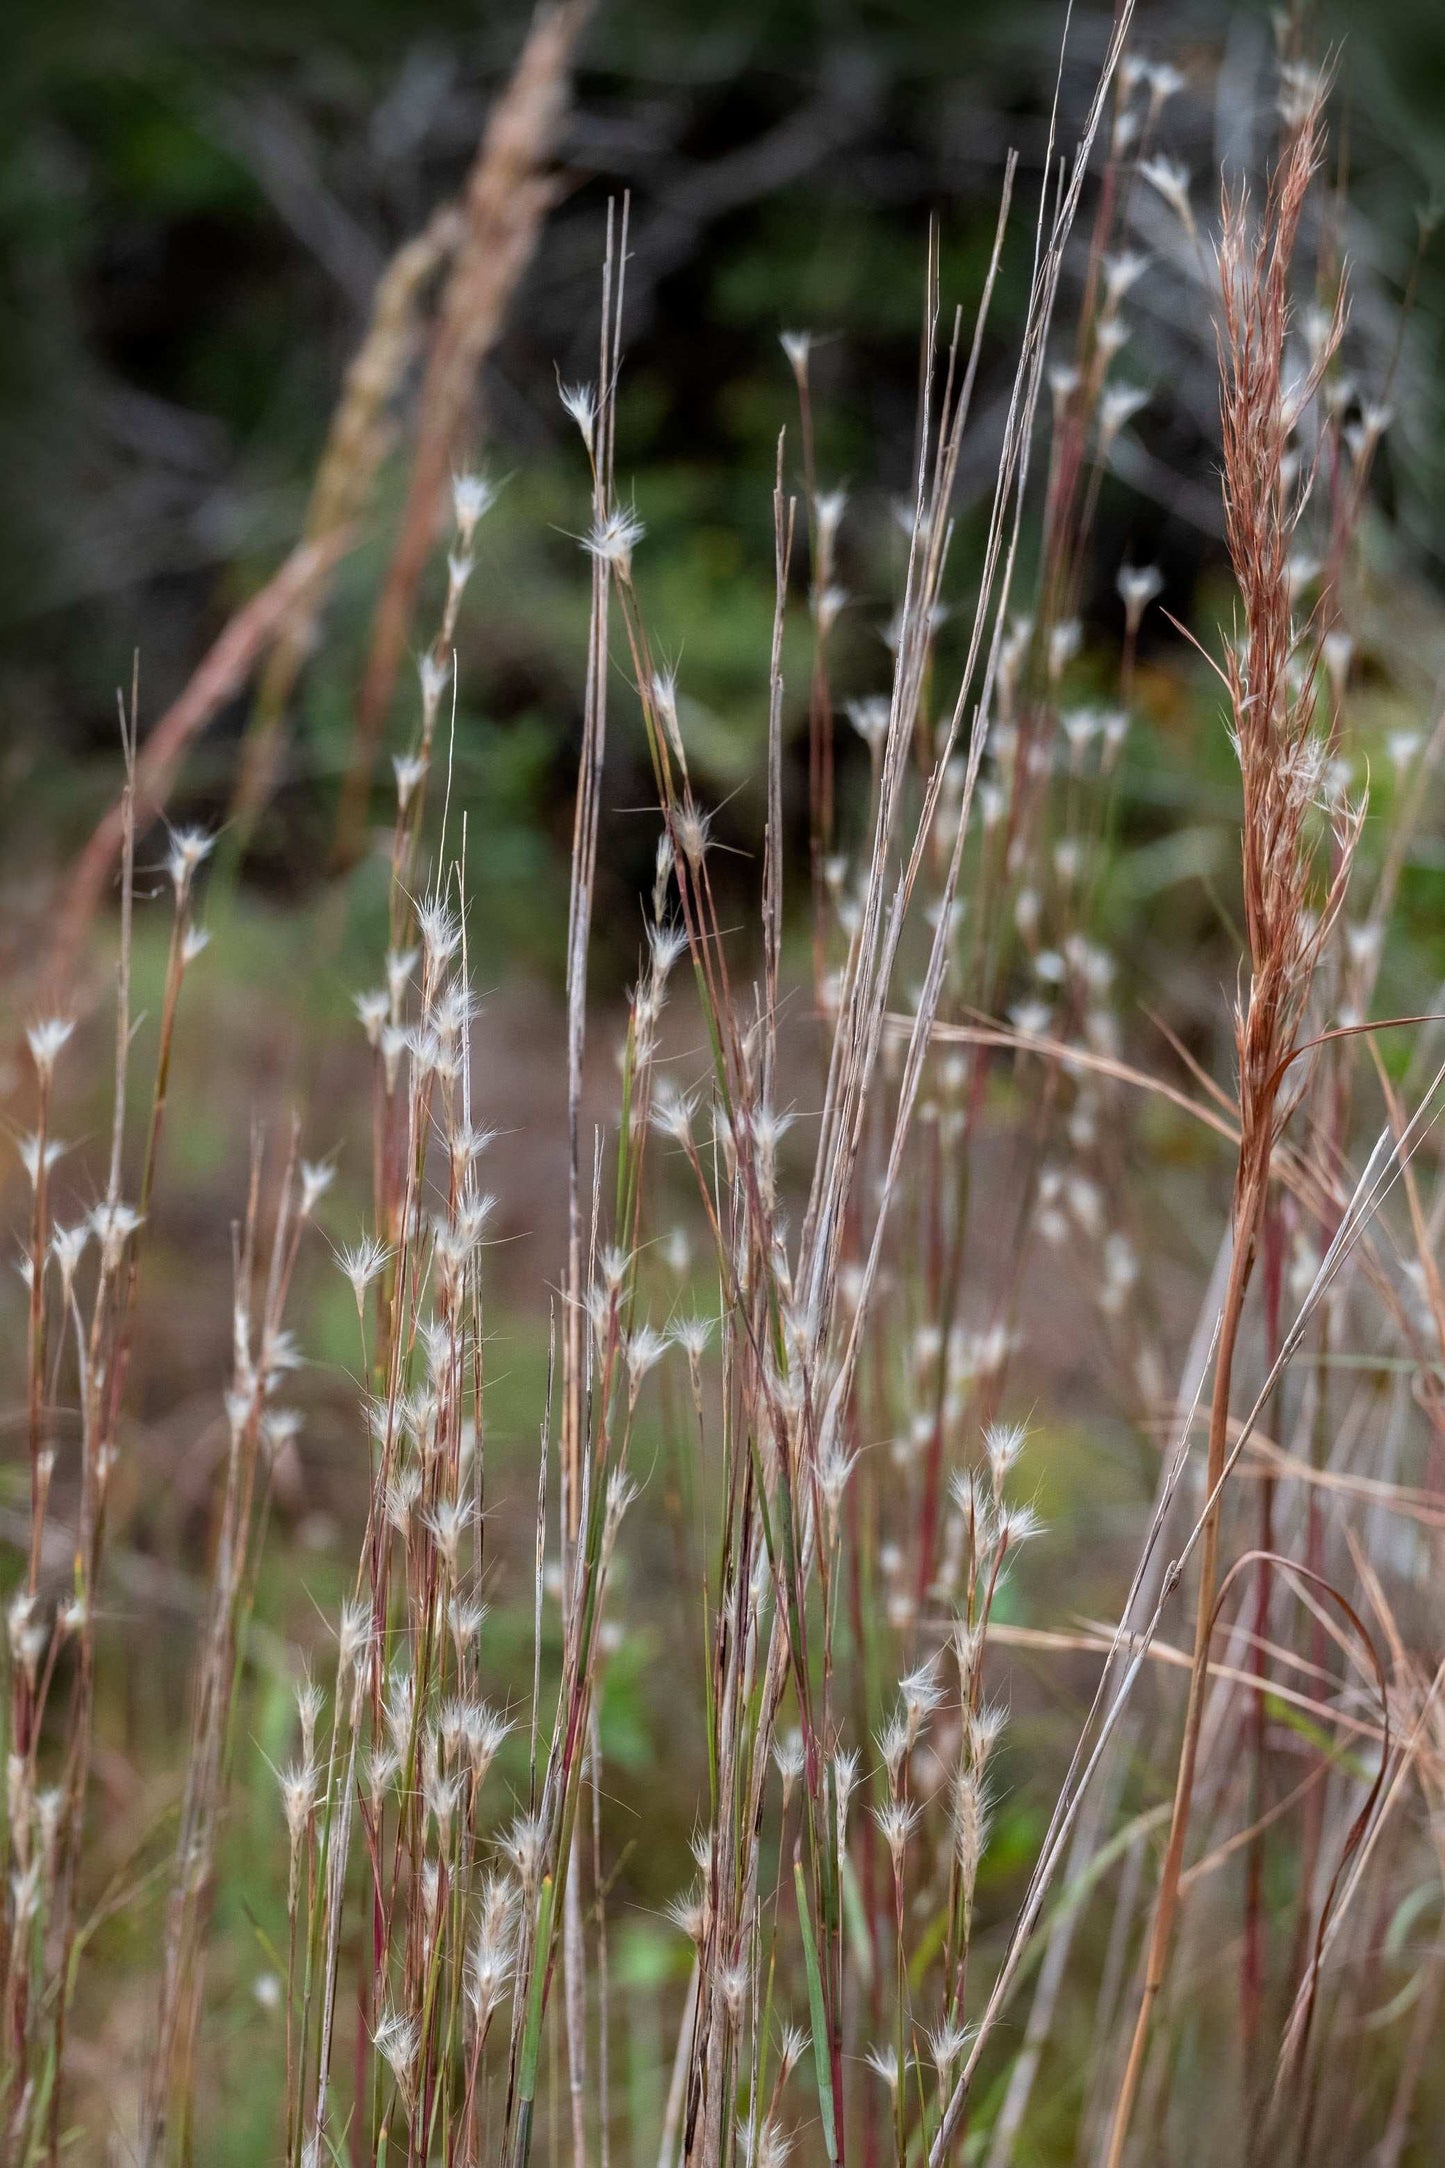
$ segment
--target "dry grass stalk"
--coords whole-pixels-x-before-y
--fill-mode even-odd
[[[1342,904],[1364,808],[1346,809],[1335,822],[1338,854],[1322,904],[1312,910],[1313,849],[1307,825],[1319,795],[1325,752],[1315,730],[1314,697],[1319,628],[1297,624],[1290,568],[1302,502],[1288,475],[1293,400],[1310,397],[1338,343],[1339,316],[1302,391],[1288,386],[1286,368],[1292,273],[1300,220],[1318,160],[1322,103],[1318,97],[1292,128],[1275,173],[1258,234],[1251,239],[1245,199],[1226,206],[1221,253],[1224,481],[1229,546],[1241,597],[1243,628],[1226,665],[1244,797],[1242,839],[1249,978],[1238,1027],[1240,1144],[1232,1216],[1232,1259],[1215,1355],[1205,1479],[1208,1502],[1200,1554],[1194,1660],[1170,1831],[1156,1904],[1135,2034],[1115,2115],[1108,2168],[1122,2160],[1153,2013],[1168,1967],[1194,1784],[1218,1579],[1219,1532],[1234,1357],[1268,1193],[1275,1142],[1298,1091],[1290,1075],[1316,968]]]
[[[55,1065],[72,1027],[63,1017],[36,1024],[27,1034],[38,1085],[38,1125],[26,1161],[35,1201],[26,1255],[31,1499],[27,1575],[8,1613],[11,1661],[5,1838],[7,1877],[0,1985],[6,2055],[0,2086],[0,2126],[6,2158],[56,2157],[63,2125],[69,2019],[75,1984],[79,1903],[94,1745],[97,1627],[136,1297],[139,1251],[159,1161],[177,1014],[184,976],[203,945],[193,920],[195,874],[209,846],[195,834],[174,837],[167,867],[174,902],[144,1153],[134,1205],[125,1199],[125,1142],[133,1037],[131,966],[135,851],[141,774],[133,687],[130,714],[120,713],[126,781],[117,812],[121,908],[109,1170],[102,1200],[71,1227],[55,1222],[48,1174],[63,1148],[49,1137],[49,1113]],[[79,1406],[78,1506],[68,1594],[52,1611],[39,1579],[58,1447],[51,1415],[67,1362],[72,1366]]]
[[[547,166],[565,106],[571,55],[587,15],[585,0],[566,0],[566,4],[538,10],[514,74],[491,117],[461,201],[462,233],[457,242],[420,393],[416,442],[398,536],[376,611],[359,695],[354,745],[338,813],[336,856],[342,866],[352,862],[359,844],[376,756],[424,569],[431,556],[450,468],[457,455],[478,367],[497,340],[556,188]]]
[[[447,203],[434,212],[421,232],[397,250],[378,282],[366,335],[348,368],[314,480],[302,541],[317,546],[357,525],[371,504],[378,472],[394,437],[391,407],[419,344],[421,309],[426,288],[455,249],[463,231],[461,212]],[[258,684],[255,709],[244,744],[231,808],[232,852],[241,855],[259,814],[275,788],[287,707],[313,644],[335,561],[319,565],[313,583],[298,595],[276,634]]]
[[[234,1689],[273,1459],[295,1430],[297,1419],[277,1404],[276,1394],[297,1358],[283,1318],[301,1241],[318,1193],[317,1176],[300,1165],[294,1128],[271,1214],[269,1257],[262,1258],[262,1154],[254,1147],[244,1225],[235,1251],[234,1370],[225,1402],[227,1446],[211,1568],[209,1617],[203,1622],[175,1863],[165,1922],[162,1976],[151,2057],[142,2103],[138,2159],[151,2168],[165,2160],[172,2135],[188,2147],[196,2076],[195,2059],[205,1972],[204,1933],[218,1826],[224,1803]]]

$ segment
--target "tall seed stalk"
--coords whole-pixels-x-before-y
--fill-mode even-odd
[[[1341,908],[1365,808],[1346,808],[1335,820],[1336,854],[1322,902],[1312,910],[1315,849],[1308,822],[1319,800],[1327,749],[1314,727],[1321,629],[1297,623],[1290,566],[1305,492],[1290,476],[1289,448],[1296,415],[1312,394],[1339,342],[1341,308],[1302,389],[1289,383],[1286,369],[1293,263],[1300,222],[1320,154],[1321,100],[1318,95],[1289,128],[1254,236],[1245,195],[1225,204],[1221,249],[1224,488],[1228,543],[1241,600],[1241,631],[1228,650],[1226,672],[1243,789],[1242,868],[1249,979],[1237,1025],[1239,1148],[1231,1213],[1231,1258],[1218,1331],[1208,1423],[1203,1522],[1189,1691],[1167,1843],[1149,1936],[1142,1994],[1113,2122],[1108,2168],[1120,2168],[1143,2068],[1151,2019],[1166,1977],[1173,1939],[1198,1754],[1219,1574],[1219,1546],[1234,1363],[1269,1188],[1275,1144],[1295,1100],[1291,1076],[1315,970]]]

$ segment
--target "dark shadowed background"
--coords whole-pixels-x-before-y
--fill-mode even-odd
[[[595,10],[561,147],[561,198],[480,393],[477,447],[507,488],[483,550],[507,571],[505,610],[485,577],[467,610],[457,740],[483,924],[500,962],[555,964],[586,614],[572,537],[584,523],[581,455],[552,385],[592,374],[605,201],[631,191],[632,237],[619,465],[648,524],[654,622],[684,656],[705,761],[719,796],[741,788],[744,828],[761,720],[755,671],[770,608],[769,490],[776,433],[794,412],[778,331],[804,325],[818,335],[819,471],[876,504],[905,485],[912,449],[925,232],[939,220],[945,301],[972,297],[987,256],[1005,150],[1020,152],[1023,216],[1037,194],[1063,9],[1053,4],[798,5],[795,0],[622,0]],[[525,27],[518,6],[331,0],[20,0],[6,11],[0,113],[0,803],[12,927],[22,925],[115,786],[114,696],[140,649],[143,716],[164,707],[221,621],[295,540],[329,415],[385,260],[459,184]],[[1351,190],[1357,313],[1384,355],[1415,250],[1416,220],[1445,180],[1445,17],[1425,0],[1339,3],[1321,30],[1338,41],[1338,145]],[[1104,499],[1102,566],[1133,548],[1163,561],[1180,610],[1219,552],[1217,501],[1201,456],[1214,441],[1213,357],[1145,297],[1130,364],[1153,396]],[[347,564],[321,653],[301,681],[283,786],[248,847],[243,878],[255,893],[294,893],[323,863],[382,542],[373,539]],[[1141,7],[1137,43],[1185,72],[1170,135],[1197,177],[1246,158],[1267,82],[1271,35],[1264,13],[1214,0]],[[1440,267],[1427,254],[1394,388],[1403,415],[1384,485],[1427,562],[1445,537],[1439,487]],[[987,487],[1025,266],[1021,247],[1007,261],[960,500],[965,522]],[[179,812],[223,816],[247,703],[236,702],[187,769]],[[1072,23],[1061,83],[1067,119],[1091,85],[1107,17],[1087,8]],[[844,625],[843,692],[882,682],[877,633]],[[621,826],[607,866],[618,900],[644,872],[650,843]],[[845,542],[845,579],[864,603],[884,590],[887,562]],[[385,474],[375,537],[385,537],[400,478]],[[629,802],[633,753],[616,750],[615,802]]]

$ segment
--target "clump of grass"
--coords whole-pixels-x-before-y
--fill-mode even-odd
[[[1402,754],[1400,793],[1372,867],[1364,804],[1348,772],[1350,647],[1368,472],[1382,429],[1342,386],[1338,280],[1297,330],[1300,241],[1322,160],[1324,85],[1286,66],[1281,149],[1258,221],[1226,204],[1218,303],[1227,537],[1239,616],[1217,672],[1240,769],[1241,988],[1227,1083],[1176,1039],[1168,1075],[1124,1046],[1117,964],[1104,939],[1142,623],[1160,588],[1149,567],[1120,571],[1118,677],[1101,699],[1078,621],[1105,474],[1141,396],[1118,372],[1133,202],[1150,188],[1176,220],[1185,288],[1209,274],[1201,225],[1160,141],[1174,73],[1128,53],[1122,13],[1079,142],[1040,204],[1024,322],[972,607],[945,656],[952,503],[1016,174],[972,328],[947,321],[930,250],[918,450],[886,688],[851,703],[868,755],[866,803],[840,787],[828,639],[842,607],[845,500],[821,484],[812,439],[810,339],[784,346],[801,401],[802,497],[774,487],[775,625],[755,939],[724,922],[711,809],[646,604],[646,531],[614,475],[625,209],[609,222],[596,385],[563,393],[588,463],[591,594],[566,965],[567,1252],[538,1410],[534,1532],[499,1559],[490,1534],[488,1156],[498,1148],[475,1090],[476,1000],[457,805],[440,751],[455,639],[491,490],[454,479],[448,584],[396,763],[387,952],[357,1004],[371,1065],[371,1212],[335,1239],[355,1307],[362,1539],[325,1659],[298,1680],[294,1756],[278,1771],[286,2163],[607,2161],[623,2137],[667,2168],[982,2158],[1000,2168],[1056,2113],[1037,2107],[1046,2068],[1072,2101],[1080,2157],[1198,2157],[1174,2137],[1172,2033],[1192,2036],[1217,2091],[1303,2159],[1404,2158],[1443,1989],[1439,1938],[1395,2004],[1378,2070],[1350,2014],[1346,1964],[1373,1970],[1410,1929],[1439,1843],[1439,1656],[1413,1650],[1396,1615],[1442,1510],[1405,1458],[1438,1449],[1445,1304],[1423,1191],[1443,1071],[1422,1051],[1402,1081],[1364,1024],[1440,732]],[[158,1054],[134,1207],[125,1204],[135,836],[133,784],[118,818],[123,858],[114,1130],[104,1201],[74,1231],[56,1226],[50,1136],[66,1023],[30,1031],[26,1572],[10,1607],[5,2146],[16,2161],[59,2155],[91,1788],[97,1600],[142,1237],[151,1210],[203,844],[178,836]],[[232,1372],[187,1760],[160,1932],[136,2148],[147,2161],[197,2155],[207,2061],[206,1931],[274,1456],[291,1436],[287,1294],[330,1167],[257,1147],[237,1245]],[[651,2117],[623,2113],[616,2084],[633,1992],[611,1935],[603,1713],[630,1549],[660,1477],[639,1442],[666,1391],[679,1616],[697,1648],[693,1879],[676,1890],[667,2081]],[[1019,1557],[1045,1533],[1028,1491],[1049,1468],[1043,1361],[1028,1342],[1030,1261],[1089,1281],[1098,1367],[1125,1418],[1164,1441],[1154,1502],[1116,1627],[1016,1614]],[[627,1001],[615,1129],[583,1133],[601,777],[620,654],[648,750],[659,813],[638,980]],[[1219,1261],[1173,1393],[1131,1100],[1229,1150]],[[1009,1718],[997,1679],[1008,1650],[1104,1660],[1077,1742],[1008,1907],[987,1883]],[[808,690],[812,1017],[790,1037],[782,628],[805,590],[816,633]],[[57,1409],[72,1383],[79,1403],[75,1593],[46,1609]],[[531,1695],[502,1693],[488,1593],[519,1588],[532,1636]],[[665,1151],[687,1184],[703,1262],[684,1302],[663,1247]],[[1058,296],[1096,147],[1103,149],[1069,358],[1051,366]],[[1247,2053],[1218,2044],[1224,1919],[1237,1906]],[[1377,1141],[1354,1115],[1351,1063],[1375,1047],[1383,1109]],[[1192,1649],[1163,1638],[1193,1567]],[[1187,1674],[1183,1722],[1139,1683]],[[1409,1381],[1384,1417],[1368,1363]],[[1257,1536],[1240,1518],[1245,1472],[1261,1478]]]

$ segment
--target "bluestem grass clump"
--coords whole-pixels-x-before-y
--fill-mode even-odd
[[[1044,201],[971,615],[948,625],[953,499],[1017,173],[970,329],[943,316],[937,242],[929,249],[917,457],[883,687],[845,705],[867,774],[859,805],[835,746],[835,638],[853,513],[817,469],[811,340],[783,336],[800,410],[801,489],[776,491],[762,849],[752,953],[728,934],[714,810],[674,674],[657,659],[644,529],[614,465],[628,213],[610,215],[596,386],[561,389],[587,461],[590,504],[577,523],[591,593],[566,949],[565,1252],[538,1411],[534,1527],[498,1574],[489,1328],[496,1264],[471,914],[443,751],[479,526],[496,493],[482,475],[452,475],[444,591],[394,763],[386,942],[375,984],[356,997],[370,1093],[370,1212],[335,1238],[365,1471],[360,1542],[330,1634],[297,1669],[291,1739],[275,1770],[275,2000],[287,2165],[608,2160],[623,2136],[666,2168],[980,2158],[1006,2168],[1039,2111],[1039,2073],[1092,2026],[1089,2069],[1069,2071],[1085,2157],[1192,2157],[1170,2120],[1174,2025],[1214,2022],[1217,1978],[1188,2005],[1175,1959],[1194,1916],[1239,1918],[1241,2109],[1291,2123],[1299,2157],[1403,2159],[1444,1992],[1438,1949],[1380,2021],[1401,2034],[1386,2103],[1348,2017],[1344,1961],[1378,1962],[1408,1931],[1439,1831],[1438,1656],[1416,1653],[1390,1604],[1411,1583],[1379,1521],[1439,1532],[1429,1483],[1404,1481],[1407,1454],[1445,1434],[1438,1387],[1445,1311],[1423,1189],[1442,1071],[1377,1069],[1385,1123],[1361,1148],[1351,1065],[1442,730],[1395,736],[1398,801],[1365,904],[1355,905],[1366,828],[1349,739],[1357,536],[1385,399],[1343,397],[1338,285],[1298,310],[1302,237],[1322,155],[1321,86],[1286,68],[1280,157],[1260,214],[1226,203],[1219,242],[1225,513],[1239,614],[1217,672],[1240,772],[1241,989],[1227,1084],[1186,1044],[1170,1076],[1136,1054],[1105,906],[1131,738],[1145,729],[1138,645],[1162,577],[1112,566],[1122,616],[1116,683],[1102,683],[1084,614],[1103,490],[1144,409],[1122,366],[1127,309],[1152,274],[1131,241],[1138,190],[1153,191],[1206,260],[1197,193],[1161,135],[1181,82],[1126,51],[1126,8],[1073,156]],[[73,1053],[68,1013],[31,1019],[35,1118],[21,1155],[29,1490],[27,1560],[8,1608],[4,2148],[17,2161],[57,2156],[73,2110],[69,2034],[92,1761],[98,1608],[140,1256],[149,1227],[206,839],[170,840],[172,918],[145,1142],[127,1150],[135,811],[124,799],[115,1125],[101,1199],[58,1219],[55,1110]],[[206,2110],[210,1898],[245,1692],[244,1636],[276,1465],[300,1419],[286,1407],[289,1293],[334,1163],[257,1148],[237,1241],[212,1568],[200,1619],[178,1827],[168,1852],[134,2151],[147,2163],[194,2157]],[[685,1593],[676,1742],[697,1783],[660,1941],[676,1939],[652,2017],[667,2019],[651,2109],[622,2086],[637,1984],[618,1961],[604,1691],[662,1485]],[[1030,1269],[1085,1286],[1100,1378],[1140,1437],[1164,1438],[1155,1499],[1118,1627],[1035,1623],[1027,1558],[1071,1540],[1034,1493],[1054,1473],[1047,1362],[1030,1340]],[[659,827],[605,1140],[583,1127],[590,965],[609,727],[636,703]],[[1177,1393],[1155,1278],[1156,1216],[1120,1141],[1132,1099],[1189,1125],[1234,1167],[1217,1262]],[[1008,1855],[1020,1760],[1002,1683],[1008,1653],[1103,1660],[1077,1744],[1025,1872]],[[810,977],[818,1087],[805,1098],[785,1016],[784,626],[795,592],[807,600]],[[72,1453],[79,1499],[73,1589],[44,1575],[56,1468]],[[1103,154],[1077,321],[1065,340],[1057,297],[1092,151]],[[1374,1382],[1339,1385],[1367,1329],[1414,1395],[1393,1404],[1380,1468]],[[508,1679],[498,1615],[522,1583],[531,1692]],[[1147,1668],[1188,1675],[1182,1737],[1137,1691]],[[1290,1908],[1270,1903],[1283,1822],[1298,1814]],[[664,1179],[681,1178],[692,1222],[681,1245],[658,1218]],[[1193,1650],[1164,1639],[1185,1574],[1195,1570]],[[55,1422],[74,1389],[77,1454]]]

